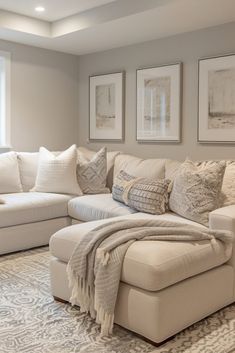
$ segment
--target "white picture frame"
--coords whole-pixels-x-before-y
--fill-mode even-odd
[[[124,137],[124,72],[116,72],[118,73],[104,74],[89,77],[89,140],[119,141],[123,141]]]
[[[235,54],[228,54],[230,55],[201,59],[199,60],[198,67],[199,76],[198,107],[198,143],[235,143]]]
[[[142,69],[138,69],[136,73],[137,89],[137,126],[136,138],[138,142],[181,142],[181,117],[182,73],[182,63],[176,63],[174,64],[166,65]]]

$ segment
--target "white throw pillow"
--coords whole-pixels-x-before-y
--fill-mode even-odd
[[[13,193],[22,192],[22,186],[21,184],[19,170],[17,158],[17,154],[14,152],[8,152],[0,155],[0,194],[9,193]]]
[[[60,193],[65,194],[78,195],[78,196],[82,195],[81,189],[77,181],[76,171],[77,153],[76,145],[73,145],[65,151],[60,154],[56,156],[45,148],[41,147],[39,152],[40,152],[38,169],[35,186],[31,191],[42,192]]]

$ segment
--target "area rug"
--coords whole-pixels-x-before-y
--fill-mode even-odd
[[[78,352],[97,353],[218,353],[235,353],[235,305],[230,306],[185,330],[166,343],[157,348],[143,340],[134,334],[120,327],[115,325],[113,337],[99,338],[99,326],[87,315],[80,313],[78,308],[73,308],[68,304],[59,303],[54,301],[50,293],[49,274],[49,255],[48,248],[40,248],[40,249],[28,251],[0,257],[0,353],[74,353]]]

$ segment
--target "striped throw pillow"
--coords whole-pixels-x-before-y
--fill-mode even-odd
[[[135,209],[138,211],[153,214],[162,214],[166,212],[168,201],[168,189],[170,184],[170,180],[162,179],[152,180],[147,178],[139,177],[135,177],[129,174],[122,170],[115,178],[113,187],[112,192],[113,199],[118,201],[124,203],[130,207]]]

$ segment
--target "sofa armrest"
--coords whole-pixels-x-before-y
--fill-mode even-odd
[[[222,229],[232,231],[235,235],[235,205],[231,205],[221,208],[217,209],[213,211],[209,214],[209,227],[214,230],[218,229]],[[228,262],[228,264],[232,265],[235,270],[235,239],[234,241],[232,255],[232,256]]]

